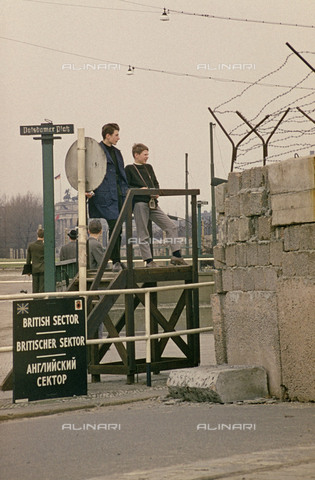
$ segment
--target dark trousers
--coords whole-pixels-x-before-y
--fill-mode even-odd
[[[120,262],[120,250],[121,242],[122,228],[119,233],[119,235],[115,243],[110,257],[113,263]],[[115,227],[117,220],[118,219],[113,219],[115,220],[107,220],[108,225],[109,229],[109,238],[110,238]]]
[[[33,293],[41,293],[45,291],[44,288],[44,273],[33,273],[32,276],[32,287]]]

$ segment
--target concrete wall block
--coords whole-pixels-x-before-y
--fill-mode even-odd
[[[283,241],[284,239],[285,227],[283,226],[278,226],[276,227],[271,229],[271,241]]]
[[[315,279],[305,278],[285,278],[278,280],[278,311],[281,355],[282,367],[282,382],[286,389],[288,399],[302,401],[315,401],[315,350],[314,346],[315,330]]]
[[[314,277],[315,279],[315,251],[313,251],[308,253],[309,260],[308,267],[308,275]]]
[[[270,263],[275,266],[282,266],[282,258],[284,245],[282,240],[278,240],[280,241],[271,241],[270,244]]]
[[[311,224],[306,224],[301,226],[300,241],[300,249],[303,250],[307,250],[307,249],[311,250],[315,250],[315,223],[309,223]]]
[[[284,251],[305,250],[310,250],[315,249],[315,223],[310,224],[296,225],[285,227],[284,236]]]
[[[283,262],[282,264],[283,274],[285,277],[298,276],[300,277],[307,276],[309,271],[309,263],[310,257],[308,252],[283,252]]]
[[[220,214],[218,217],[217,222],[217,243],[221,245],[225,245],[227,242],[227,220],[225,217],[225,216]]]
[[[225,247],[222,245],[217,245],[213,247],[214,261],[214,265],[216,269],[219,269],[225,266]]]
[[[235,248],[236,262],[235,262],[237,266],[242,267],[248,266],[247,265],[247,245],[245,244],[236,244]]]
[[[227,242],[230,243],[235,243],[238,241],[239,237],[239,218],[228,218],[227,221]]]
[[[253,286],[250,290],[261,291],[275,291],[277,283],[278,275],[278,268],[274,267],[261,267],[259,266],[251,268],[252,272]]]
[[[224,292],[232,291],[233,289],[233,276],[232,269],[230,268],[228,269],[222,270],[222,288]]]
[[[275,292],[262,291],[242,292],[228,292],[225,297],[224,314],[226,334],[227,356],[228,364],[233,365],[262,365],[267,371],[269,384],[270,394],[281,398],[281,372],[280,355],[279,336],[277,314],[277,297]]]
[[[260,242],[259,244],[258,242],[258,265],[264,266],[270,264],[270,243],[268,242],[263,242],[265,243]]]
[[[246,244],[246,248],[247,252],[246,256],[247,260],[247,266],[254,266],[258,265],[258,243],[254,242],[250,242]]]
[[[251,191],[249,190],[242,190],[240,193],[240,214],[246,216],[250,216],[251,206],[250,208],[251,195]]]
[[[222,293],[224,292],[223,288],[222,275],[222,270],[213,270],[214,274],[215,290],[216,293]]]
[[[241,291],[245,292],[254,290],[253,272],[254,268],[246,268],[240,267],[242,268],[237,268],[233,269],[233,291]]]
[[[245,217],[241,217],[237,219],[238,223],[238,241],[242,242],[247,241],[250,239],[254,232],[253,229],[253,225],[249,218]]]
[[[241,174],[241,189],[250,189],[251,187],[251,169],[245,169]]]
[[[232,270],[233,282],[233,290],[238,291],[243,291],[244,279],[244,273],[245,273],[243,268],[236,268]]]
[[[265,281],[265,290],[268,291],[276,291],[279,272],[278,268],[271,267],[267,267],[264,269]]]
[[[234,195],[238,194],[241,188],[241,173],[237,172],[230,172],[228,176],[227,191],[228,195]]]
[[[225,203],[225,212],[226,216],[231,217],[238,217],[240,214],[240,199],[239,195],[234,195],[226,198]]]
[[[218,365],[222,364],[227,363],[226,342],[226,335],[224,321],[224,305],[225,297],[224,295],[212,294],[211,297],[211,308],[212,314],[213,328],[215,343],[215,351],[216,361]]]
[[[215,195],[216,209],[217,213],[224,213],[225,211],[225,202],[227,191],[227,183],[223,183],[215,187]]]
[[[299,225],[297,226],[289,226],[285,228],[284,233],[284,250],[286,251],[290,251],[299,250],[300,248],[300,235],[301,227],[303,227]]]
[[[253,279],[253,289],[251,290],[260,291],[265,291],[266,289],[266,279],[264,269],[264,267],[258,266],[252,269]]]
[[[273,195],[271,196],[272,218],[272,226],[282,225],[286,225],[306,223],[311,223],[315,222],[315,189],[309,190]]]
[[[260,216],[257,220],[258,223],[257,228],[257,234],[258,240],[270,240],[271,234],[271,217],[264,216]]]
[[[254,276],[253,272],[255,268],[256,267],[245,268],[243,279],[243,290],[244,292],[253,291],[254,289]]]
[[[250,169],[251,177],[251,188],[255,189],[256,188],[264,187],[267,183],[267,171],[268,173],[267,167],[258,167]]]
[[[305,190],[310,190],[315,188],[315,156],[306,156],[298,159],[294,158],[289,159],[276,164],[268,165],[268,182],[271,195],[292,192],[301,192]]]
[[[240,194],[240,211],[242,215],[249,216],[254,216],[261,215],[268,210],[268,198],[267,193],[265,188],[261,187],[260,189],[243,191]]]
[[[266,189],[262,187],[259,190],[251,192],[250,201],[250,209],[249,216],[261,215],[267,211],[268,207],[268,198],[267,194]]]
[[[226,264],[227,266],[232,267],[236,265],[236,245],[227,245],[225,248],[225,252]]]

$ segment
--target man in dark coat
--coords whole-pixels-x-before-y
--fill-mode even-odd
[[[69,260],[73,259],[76,260],[77,258],[77,231],[73,229],[68,233],[67,234],[70,240],[70,241],[61,247],[60,252],[60,261]]]
[[[32,289],[33,293],[40,293],[45,291],[44,288],[44,231],[41,227],[37,231],[37,239],[35,242],[28,244],[26,264],[32,264]]]
[[[103,140],[99,143],[105,153],[107,161],[107,169],[105,177],[99,187],[92,192],[87,193],[90,218],[102,218],[106,219],[109,229],[109,238],[113,231],[125,198],[128,188],[126,176],[124,169],[124,162],[121,152],[115,146],[119,140],[119,126],[113,122],[102,126],[102,134]],[[123,267],[120,257],[121,232],[114,246],[111,257],[113,264],[113,271],[120,271]]]

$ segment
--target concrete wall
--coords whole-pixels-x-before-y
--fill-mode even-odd
[[[315,157],[293,158],[280,163],[229,174],[228,183],[216,186],[216,201],[218,217],[218,245],[214,248],[216,293],[212,295],[212,309],[217,363],[261,365],[267,369],[270,393],[278,398],[304,401],[315,400]]]

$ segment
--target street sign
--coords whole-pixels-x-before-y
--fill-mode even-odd
[[[46,292],[56,290],[55,279],[55,223],[54,200],[54,179],[53,156],[53,149],[54,141],[63,137],[53,135],[58,134],[74,134],[74,124],[63,124],[55,125],[50,121],[47,122],[40,125],[20,126],[20,135],[41,135],[38,137],[33,137],[34,140],[41,140],[42,148],[43,193],[44,205],[44,220],[45,242],[44,255],[45,271],[44,288]]]
[[[98,187],[101,183],[106,173],[107,165],[107,161],[105,153],[97,141],[89,137],[85,137],[85,170],[86,184],[85,191],[91,191]],[[70,184],[74,189],[78,190],[78,143],[76,140],[68,150],[65,161],[65,169],[67,178]]]
[[[87,394],[87,378],[85,320],[84,298],[78,298],[52,299],[13,302],[13,401],[22,400],[35,400]]]
[[[74,124],[63,124],[57,125],[46,123],[44,124],[38,125],[24,126],[20,126],[20,135],[35,135],[42,134],[40,135],[51,134],[74,134]]]

